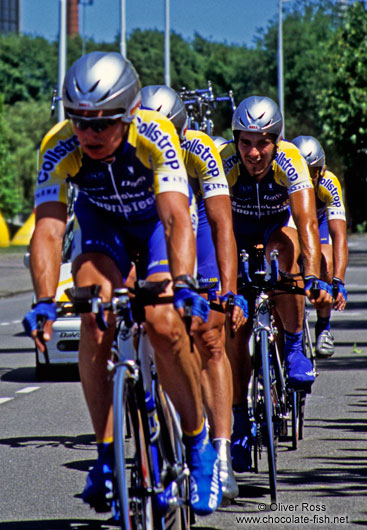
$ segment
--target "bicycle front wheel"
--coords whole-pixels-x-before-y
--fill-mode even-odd
[[[263,374],[263,386],[264,408],[265,436],[267,448],[269,475],[270,494],[272,502],[276,502],[276,447],[274,433],[273,417],[276,415],[273,412],[273,405],[271,389],[271,384],[269,360],[268,334],[266,330],[262,330],[260,334],[260,339],[261,359]]]
[[[142,410],[136,391],[136,382],[132,376],[130,367],[124,364],[117,366],[114,381],[113,411],[114,423],[115,476],[117,485],[117,496],[116,500],[118,517],[122,530],[154,530],[152,502],[152,486],[149,461]],[[127,440],[127,425],[130,430],[130,436]]]

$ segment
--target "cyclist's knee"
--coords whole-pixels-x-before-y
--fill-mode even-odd
[[[184,326],[178,314],[174,308],[166,305],[164,308],[160,307],[150,310],[147,309],[146,314],[146,323],[147,329],[153,341],[157,340],[166,342],[170,347],[175,348],[185,339],[186,333]]]
[[[204,329],[201,327],[195,336],[195,342],[197,345],[204,364],[210,360],[216,362],[222,362],[226,355],[223,336],[221,330],[216,327],[209,329]]]

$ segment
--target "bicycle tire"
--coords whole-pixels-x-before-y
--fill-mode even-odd
[[[269,358],[268,335],[266,330],[262,330],[260,333],[260,348],[263,376],[263,385],[264,407],[265,434],[266,440],[268,460],[269,481],[271,501],[276,502],[277,491],[276,478],[276,444],[274,432],[273,417],[273,403],[272,399],[270,375]]]
[[[160,426],[160,435],[157,443],[160,461],[171,467],[168,470],[168,475],[173,472],[178,474],[183,471],[185,467],[184,454],[181,429],[176,412],[173,405],[163,390],[160,384],[155,384],[154,387],[155,402]],[[183,504],[172,509],[162,516],[156,514],[156,528],[175,530],[188,530],[190,526],[189,485],[188,474],[178,486],[177,494],[184,501]]]
[[[117,366],[115,374],[113,402],[114,430],[115,476],[117,487],[117,496],[116,500],[118,517],[122,530],[154,530],[152,500],[151,493],[152,487],[149,461],[144,424],[144,419],[142,418],[141,405],[135,391],[136,382],[132,379],[130,367],[123,364]],[[130,426],[131,432],[130,440],[126,441],[126,434],[127,422]]]
[[[299,414],[299,393],[294,390],[290,391],[291,413],[292,440],[292,450],[296,450],[298,446],[299,436],[300,419]]]

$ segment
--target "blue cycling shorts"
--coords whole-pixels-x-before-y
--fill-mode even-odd
[[[263,244],[265,248],[273,232],[285,226],[288,226],[296,229],[291,213],[290,208],[287,209],[287,210],[277,215],[255,219],[250,218],[249,220],[243,216],[233,216],[234,222],[234,231],[237,244],[238,254],[243,250],[250,252],[255,245]]]
[[[133,261],[136,265],[138,278],[143,279],[154,273],[161,272],[169,272],[168,260],[163,226],[158,216],[148,220],[132,224],[124,223],[123,219],[115,217],[93,205],[83,194],[79,193],[74,209],[75,213],[74,234],[71,253],[72,261],[79,255],[90,252],[98,252],[108,255],[116,264],[125,280],[129,273]]]
[[[200,287],[205,287],[211,284],[216,284],[212,287],[214,291],[220,289],[220,280],[214,244],[212,238],[211,229],[205,213],[205,208],[199,208],[199,216],[196,241],[197,249],[197,277]]]
[[[320,244],[332,244],[329,231],[328,224],[327,215],[326,210],[322,216],[322,217],[318,218],[319,232]]]

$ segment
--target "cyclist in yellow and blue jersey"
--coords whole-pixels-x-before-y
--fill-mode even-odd
[[[190,486],[192,508],[197,514],[205,515],[214,511],[221,501],[218,457],[206,433],[201,393],[199,360],[190,353],[190,343],[183,320],[183,306],[187,301],[192,307],[191,334],[208,318],[209,304],[196,292],[195,265],[195,239],[189,207],[189,186],[178,137],[174,127],[168,119],[155,112],[138,110],[141,100],[140,82],[134,67],[118,53],[93,52],[82,57],[71,66],[65,78],[63,88],[63,104],[69,119],[55,126],[44,138],[41,147],[36,193],[36,224],[31,243],[30,262],[37,302],[23,321],[27,333],[33,337],[42,352],[45,347],[37,336],[37,318],[45,316],[44,341],[49,340],[56,315],[54,300],[60,267],[63,235],[67,216],[66,184],[69,180],[78,187],[78,195],[74,206],[75,230],[71,252],[73,278],[76,286],[101,285],[102,300],[110,299],[115,288],[122,287],[136,261],[137,277],[151,281],[172,280],[165,294],[173,291],[174,305],[146,307],[146,329],[156,353],[155,360],[161,383],[171,398],[180,416],[191,477]],[[110,487],[113,476],[112,380],[107,371],[107,364],[113,339],[115,319],[109,313],[106,331],[99,330],[93,313],[81,316],[81,334],[79,346],[79,370],[84,393],[96,436],[99,457],[89,475],[81,498],[98,511],[110,510]]]
[[[237,293],[237,253],[233,229],[229,191],[220,156],[211,138],[203,132],[187,129],[187,115],[184,103],[173,89],[163,85],[152,85],[142,88],[142,107],[158,110],[173,122],[180,137],[184,162],[188,174],[190,186],[194,193],[198,210],[197,250],[198,282],[201,287],[211,287],[210,292],[211,299],[216,299],[219,293],[221,303],[225,304],[230,294]],[[232,377],[229,363],[225,350],[223,330],[225,321],[224,315],[211,310],[208,322],[200,326],[199,333],[195,335],[195,343],[202,357],[202,382],[204,393],[204,399],[209,421],[211,437],[220,459],[220,467],[223,497],[230,500],[238,495],[238,487],[232,469],[230,451],[232,389]],[[235,294],[235,305],[231,325],[234,332],[245,322],[243,313],[247,314],[246,300]]]
[[[268,261],[272,250],[279,250],[279,270],[292,274],[299,274],[298,258],[302,257],[304,272],[304,284],[306,293],[312,303],[320,307],[331,300],[327,285],[320,280],[320,247],[313,186],[306,163],[299,151],[294,145],[281,139],[282,125],[282,116],[275,102],[267,97],[251,96],[242,101],[234,113],[232,120],[234,140],[221,146],[221,154],[230,189],[235,237],[239,251],[244,249],[250,252],[255,244],[264,244]],[[251,466],[250,428],[247,407],[247,389],[251,374],[251,364],[248,343],[252,326],[248,324],[241,333],[237,333],[233,339],[227,338],[227,351],[231,360],[234,386],[234,422],[231,448],[233,469],[239,472],[248,471]],[[289,384],[292,388],[309,390],[315,379],[311,362],[303,355],[302,338],[302,328],[304,308],[304,298],[299,295],[285,295],[274,297],[275,307],[283,326],[285,339],[283,355]],[[312,287],[316,279],[321,287],[317,300]]]
[[[333,286],[334,309],[341,311],[345,308],[347,297],[347,292],[344,285],[348,256],[348,252],[345,211],[340,183],[337,177],[325,167],[325,152],[317,139],[311,136],[298,136],[291,141],[296,145],[307,162],[315,190],[317,214],[319,228],[321,249],[322,253],[321,274],[322,279]],[[330,321],[332,304],[317,311],[317,321],[315,326],[316,354],[321,357],[330,357],[334,352],[334,344],[330,328]]]

